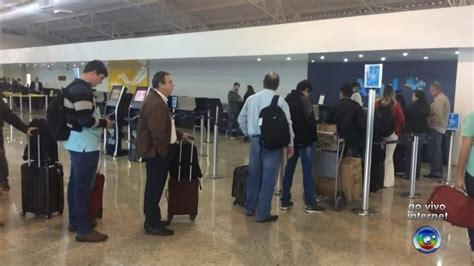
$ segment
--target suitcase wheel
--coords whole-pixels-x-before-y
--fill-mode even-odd
[[[342,211],[347,205],[347,200],[345,196],[343,195],[339,195],[336,197],[335,204],[335,211]]]
[[[23,210],[21,213],[20,211],[20,216],[24,217],[26,214],[25,210],[24,212]]]
[[[102,219],[103,215],[103,209],[101,208],[97,216],[97,218]]]
[[[196,216],[197,215],[190,215],[190,220],[193,221],[195,220]]]

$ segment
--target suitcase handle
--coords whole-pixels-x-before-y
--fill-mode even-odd
[[[192,173],[194,149],[194,140],[191,141],[190,150],[191,148],[190,157],[190,162],[189,177],[189,181],[193,180],[192,179]],[[179,160],[178,178],[178,182],[180,181],[181,177],[182,158],[182,151],[183,143],[187,141],[180,141]]]
[[[41,147],[40,142],[40,135],[38,132],[37,137],[37,147],[38,155],[37,159],[38,169],[41,165],[41,161],[40,150]],[[28,155],[28,165],[30,168],[31,164],[31,156],[32,158],[31,151],[31,140],[30,140],[32,136],[29,136],[29,134],[27,139]]]

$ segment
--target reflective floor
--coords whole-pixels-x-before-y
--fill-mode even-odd
[[[6,226],[0,229],[0,265],[154,265],[200,265],[205,264],[228,265],[458,265],[471,265],[471,255],[466,230],[452,226],[444,222],[407,221],[408,204],[412,201],[399,195],[408,190],[409,182],[397,177],[395,188],[386,189],[370,195],[370,206],[380,214],[373,217],[362,217],[351,213],[352,207],[359,207],[361,202],[356,202],[341,212],[328,211],[322,214],[307,214],[303,212],[301,170],[296,172],[293,190],[295,206],[289,211],[280,211],[278,198],[274,196],[273,211],[281,217],[277,222],[269,224],[257,224],[253,217],[246,217],[241,209],[232,204],[231,192],[233,168],[247,163],[248,145],[239,140],[221,140],[219,150],[218,173],[224,175],[224,179],[214,180],[203,178],[203,189],[200,194],[199,214],[193,223],[187,216],[176,216],[170,228],[175,230],[175,235],[167,238],[145,235],[143,231],[143,217],[142,213],[145,173],[144,164],[129,163],[126,158],[106,158],[102,168],[106,175],[106,185],[104,195],[104,216],[96,229],[109,235],[108,241],[96,244],[77,243],[73,235],[67,231],[67,208],[64,215],[47,219],[30,214],[21,218],[20,167],[26,138],[15,129],[10,140],[10,126],[4,126],[4,133],[10,168],[11,191],[0,196],[0,219]],[[437,252],[427,255],[420,253],[413,247],[412,238],[414,231],[423,224],[433,225],[442,233],[442,246]],[[416,186],[422,197],[412,202],[424,204],[437,182],[423,178]],[[69,155],[60,147],[60,158],[67,174],[69,170]],[[206,175],[211,169],[211,159],[201,158],[201,166]],[[166,198],[161,201],[162,210],[166,210]],[[65,184],[69,178],[66,173]]]

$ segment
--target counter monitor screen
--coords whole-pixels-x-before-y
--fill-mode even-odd
[[[143,102],[146,96],[147,92],[146,90],[137,90],[134,97],[133,101],[139,102]]]
[[[118,86],[114,86],[112,89],[109,100],[116,101],[119,99],[122,87]]]

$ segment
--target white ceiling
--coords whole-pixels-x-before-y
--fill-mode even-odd
[[[181,33],[256,26],[354,16],[464,5],[472,5],[474,0],[89,0],[85,1],[71,0],[41,0],[42,3],[50,3],[49,7],[39,9],[39,1],[31,0],[0,0],[0,26],[3,34],[9,34],[39,38],[51,44],[72,43]]]

